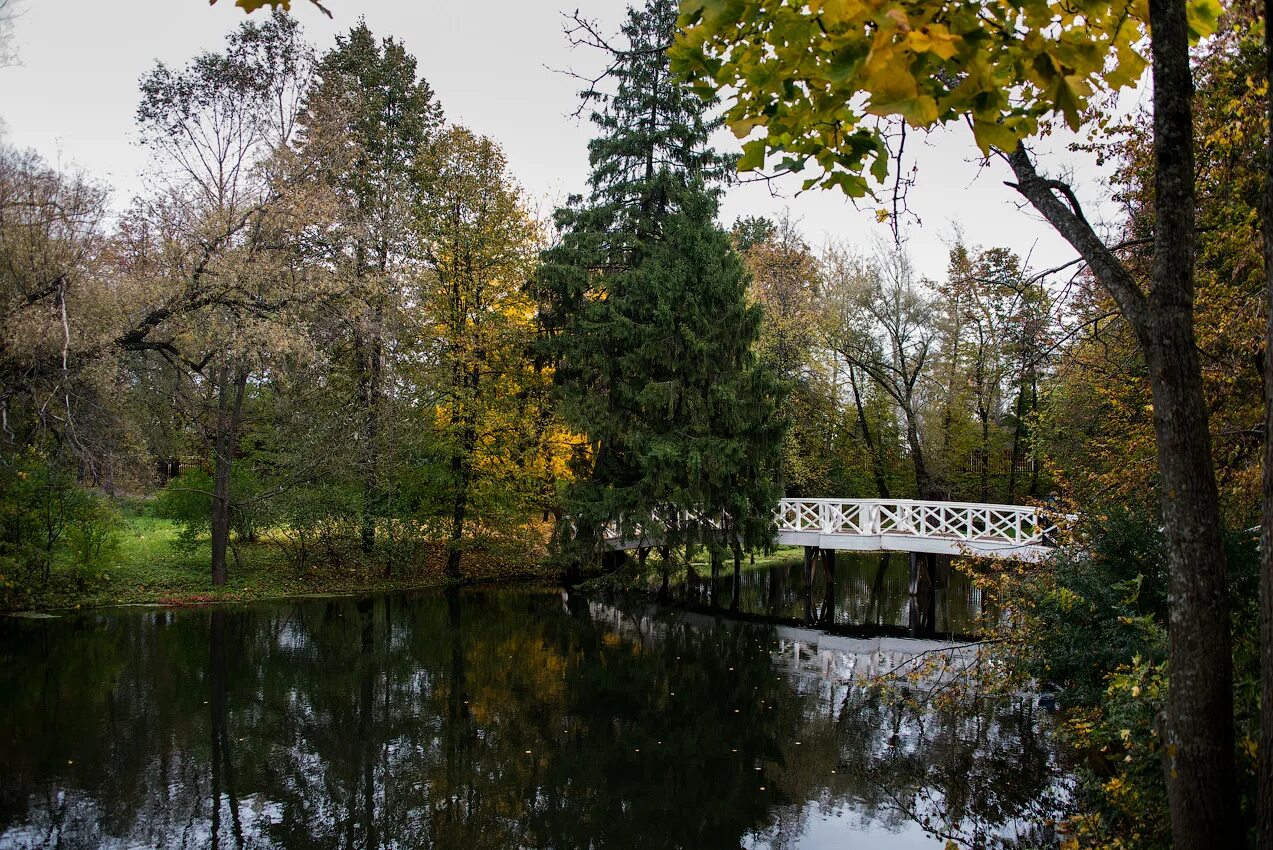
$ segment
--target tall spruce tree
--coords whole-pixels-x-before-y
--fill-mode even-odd
[[[608,92],[600,81],[583,93],[600,134],[590,143],[590,195],[556,212],[560,243],[547,251],[533,285],[566,421],[588,437],[593,451],[581,461],[565,498],[581,544],[593,543],[602,524],[617,519],[628,533],[639,527],[672,545],[701,541],[715,550],[765,544],[771,538],[778,449],[784,427],[779,411],[783,387],[752,353],[759,334],[760,310],[747,302],[747,275],[726,234],[715,223],[719,187],[731,163],[707,144],[718,123],[710,117],[712,107],[669,71],[665,50],[674,35],[677,11],[673,0],[649,0],[643,8],[630,8],[622,32],[627,44],[616,48],[582,20],[575,36],[609,53]],[[684,522],[685,515],[714,520]]]

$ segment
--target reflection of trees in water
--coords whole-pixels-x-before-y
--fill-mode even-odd
[[[805,619],[807,603],[814,612],[816,621],[855,626],[906,626],[910,623],[909,566],[905,553],[862,554],[839,552],[836,556],[834,582],[820,563],[815,569],[811,590],[807,599],[802,563],[796,559],[766,568],[745,571],[742,576],[741,611],[790,618]],[[969,634],[981,610],[981,591],[964,575],[951,569],[944,558],[937,572],[936,607],[936,632]],[[707,581],[686,588],[686,601],[705,605],[709,600]],[[719,583],[722,588],[733,578],[722,578]]]
[[[0,754],[0,845],[80,847],[108,845],[346,847],[425,845],[440,847],[735,847],[750,833],[782,847],[803,831],[809,804],[848,805],[886,825],[900,817],[894,802],[932,794],[965,820],[992,823],[1018,801],[1004,784],[1016,783],[1022,799],[1038,792],[1020,770],[1023,738],[1005,715],[944,725],[919,713],[899,716],[854,690],[831,699],[817,688],[774,671],[771,633],[755,628],[700,629],[638,605],[607,609],[555,593],[450,593],[443,595],[307,602],[240,608],[0,625],[0,674],[13,685],[0,694],[0,719],[12,735]],[[958,777],[976,776],[978,786],[962,798],[953,791]]]
[[[838,746],[837,774],[856,784],[852,792],[866,809],[892,808],[938,836],[957,839],[968,846],[984,846],[994,837],[1026,820],[1049,813],[1047,797],[1054,766],[1029,697],[933,709],[922,700],[883,698],[878,688],[856,686],[844,689],[841,704],[827,732]]]

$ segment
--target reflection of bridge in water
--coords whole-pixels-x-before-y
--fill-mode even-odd
[[[804,548],[805,621],[827,621],[826,601],[818,611],[811,592],[816,570],[821,569],[829,586],[828,601],[834,596],[836,552],[906,552],[910,560],[910,633],[931,634],[935,627],[935,591],[948,581],[950,556],[1037,561],[1054,547],[1056,526],[1049,513],[1039,507],[953,502],[869,499],[782,499],[775,512],[776,543]],[[611,523],[601,536],[608,550],[636,550],[643,559],[646,551],[663,545],[664,533],[657,516],[652,528]],[[709,537],[724,525],[720,521],[687,515],[676,518],[681,537]],[[740,588],[737,578],[734,585],[735,607]]]
[[[931,687],[959,676],[976,663],[980,649],[978,644],[883,636],[855,637],[831,634],[817,629],[778,624],[767,625],[775,639],[773,654],[776,668],[785,671],[795,679],[817,682],[832,688],[866,684],[893,677],[902,678],[915,671],[918,675],[910,676],[910,684],[918,688]],[[656,605],[618,606],[590,599],[587,606],[594,622],[604,622],[618,634],[640,643],[677,623],[700,629],[711,629],[727,623],[742,627],[759,625],[725,616],[671,609]]]

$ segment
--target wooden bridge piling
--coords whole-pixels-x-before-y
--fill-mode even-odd
[[[834,624],[835,614],[836,588],[836,549],[821,549],[821,558],[825,573],[825,590],[820,620],[825,624]]]
[[[818,547],[812,546],[805,546],[803,564],[803,590],[805,606],[805,619],[808,623],[813,621],[813,615],[812,591],[814,563]]]
[[[909,557],[909,625],[911,636],[929,635],[935,631],[936,598],[935,593],[936,555],[932,553],[924,553],[910,552]]]

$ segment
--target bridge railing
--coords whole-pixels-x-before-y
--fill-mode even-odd
[[[658,541],[662,539],[668,527],[673,526],[683,531],[688,530],[719,530],[724,526],[720,517],[711,517],[697,512],[683,511],[676,515],[676,522],[671,522],[665,514],[655,510],[650,516],[652,527],[647,527],[642,524],[635,524],[625,528],[621,521],[611,521],[601,527],[601,540],[606,541],[628,539],[639,541]]]
[[[782,499],[776,512],[778,531],[813,532],[824,534],[878,535],[885,534],[943,538],[973,542],[991,542],[1017,545],[1045,543],[1045,535],[1056,527],[1044,510],[1034,507],[1024,506],[904,500],[858,499]]]

